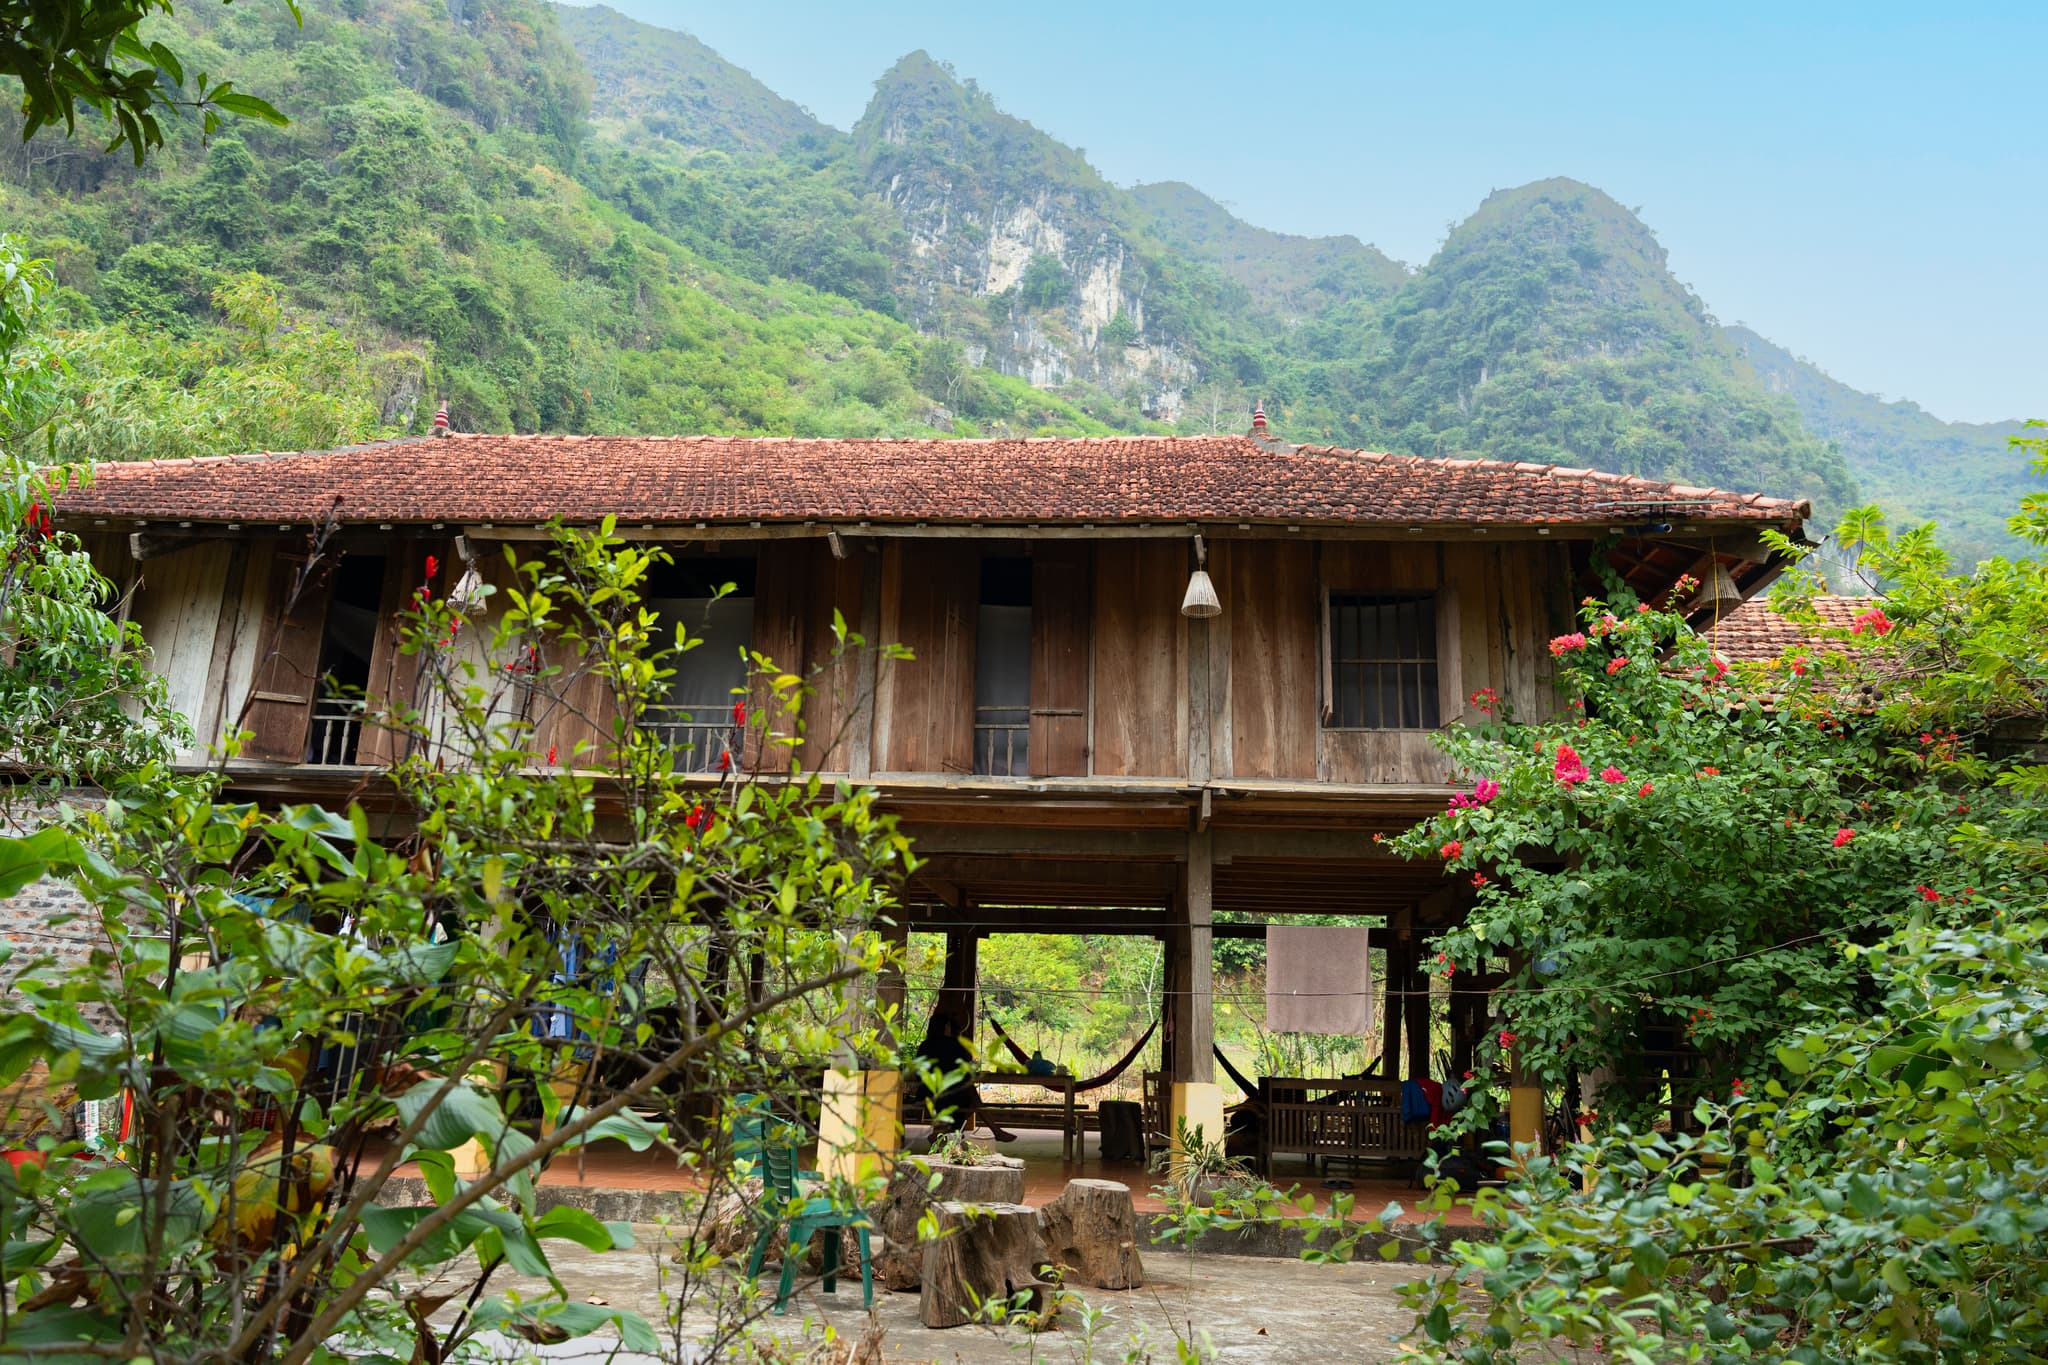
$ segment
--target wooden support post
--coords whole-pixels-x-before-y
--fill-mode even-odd
[[[1539,1147],[1541,1142],[1543,1090],[1539,1081],[1524,1064],[1523,1048],[1518,1044],[1509,1050],[1509,1138],[1513,1147]],[[1518,956],[1510,961],[1510,979],[1519,977],[1527,962]],[[1514,1018],[1510,1015],[1500,1022],[1506,1031],[1512,1031]]]
[[[879,934],[891,958],[883,967],[876,982],[875,1005],[879,1024],[885,1035],[893,1041],[900,1038],[904,1022],[903,1015],[907,999],[907,986],[902,958],[907,951],[909,931],[906,922],[877,925]]]
[[[1382,990],[1383,1000],[1381,1045],[1382,1079],[1392,1082],[1400,1081],[1400,1042],[1402,1019],[1400,984],[1405,978],[1405,956],[1401,930],[1396,916],[1389,915],[1380,939],[1383,951]]]
[[[1190,782],[1198,787],[1207,784],[1211,775],[1211,664],[1208,620],[1196,618],[1188,622],[1188,680],[1189,714],[1186,768]]]
[[[1204,830],[1190,835],[1184,883],[1176,899],[1176,936],[1179,941],[1182,989],[1170,997],[1175,1039],[1171,1081],[1171,1111],[1176,1139],[1181,1122],[1201,1130],[1204,1142],[1218,1143],[1224,1140],[1222,1090],[1214,1081],[1213,1036],[1213,835]]]
[[[1409,1076],[1418,1078],[1433,1075],[1430,1053],[1431,1035],[1431,1015],[1430,978],[1423,968],[1419,931],[1410,931],[1415,934],[1408,957],[1408,970],[1404,979],[1404,1029]]]

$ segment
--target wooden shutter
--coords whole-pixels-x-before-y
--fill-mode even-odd
[[[318,670],[327,612],[333,589],[332,562],[325,560],[308,565],[307,555],[279,552],[272,561],[251,697],[243,727],[252,733],[242,752],[247,757],[294,763],[304,762],[313,704],[319,687]]]
[[[1088,774],[1089,592],[1090,547],[1084,542],[1049,542],[1035,549],[1032,567],[1032,622],[1029,739],[1030,774],[1034,776],[1084,776]]]
[[[389,555],[378,610],[378,625],[371,656],[365,721],[355,761],[365,765],[390,765],[411,751],[411,736],[377,722],[380,717],[403,713],[418,705],[417,690],[420,656],[400,652],[407,623],[404,616],[420,586],[429,584],[425,563],[429,554],[437,560],[438,573],[430,584],[437,598],[445,595],[460,578],[466,566],[455,560],[452,539],[420,540],[408,538],[397,543]]]
[[[778,672],[802,675],[806,620],[805,604],[808,593],[811,555],[825,551],[822,542],[785,540],[766,542],[756,560],[756,583],[753,605],[751,651],[765,656]],[[751,713],[766,717],[772,733],[784,741],[798,733],[798,717],[783,714],[775,697],[771,676],[751,677],[748,697]],[[809,757],[777,740],[763,741],[760,730],[750,723],[740,738],[745,747],[744,759],[751,767],[786,771],[793,755]]]

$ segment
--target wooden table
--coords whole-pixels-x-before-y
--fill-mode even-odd
[[[1070,1075],[1042,1074],[1014,1071],[984,1071],[975,1074],[976,1085],[998,1084],[1034,1086],[1063,1094],[1062,1145],[1062,1159],[1066,1164],[1078,1161],[1082,1153],[1082,1132],[1077,1116],[1075,1097],[1075,1078]]]

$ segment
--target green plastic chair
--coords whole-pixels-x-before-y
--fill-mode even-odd
[[[793,1217],[783,1212],[799,1199],[798,1181],[817,1179],[814,1173],[800,1170],[795,1130],[790,1126],[772,1122],[755,1096],[739,1096],[740,1109],[732,1120],[733,1161],[753,1163],[763,1180],[762,1225],[752,1250],[747,1271],[748,1279],[757,1278],[777,1227],[788,1222],[788,1239],[773,1313],[784,1316],[796,1273],[814,1235],[824,1233],[822,1287],[826,1293],[835,1293],[841,1254],[841,1229],[853,1229],[857,1242],[863,1290],[863,1308],[873,1307],[873,1289],[870,1220],[866,1212],[839,1209],[829,1197],[806,1198]]]

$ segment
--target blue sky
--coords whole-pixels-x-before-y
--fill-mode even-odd
[[[2048,126],[2040,100],[2039,65],[2048,50],[2048,4],[1666,6],[1347,4],[818,4],[800,0],[711,5],[685,0],[610,0],[639,20],[689,31],[825,121],[844,128],[860,115],[876,78],[902,53],[922,47],[988,89],[1005,109],[1082,148],[1112,181],[1186,179],[1259,225],[1296,233],[1352,233],[1411,263],[1423,261],[1489,191],[1559,174],[1591,182],[1640,212],[1668,250],[1672,267],[1724,322],[1742,321],[1858,388],[1914,400],[1946,419],[2048,416]]]

